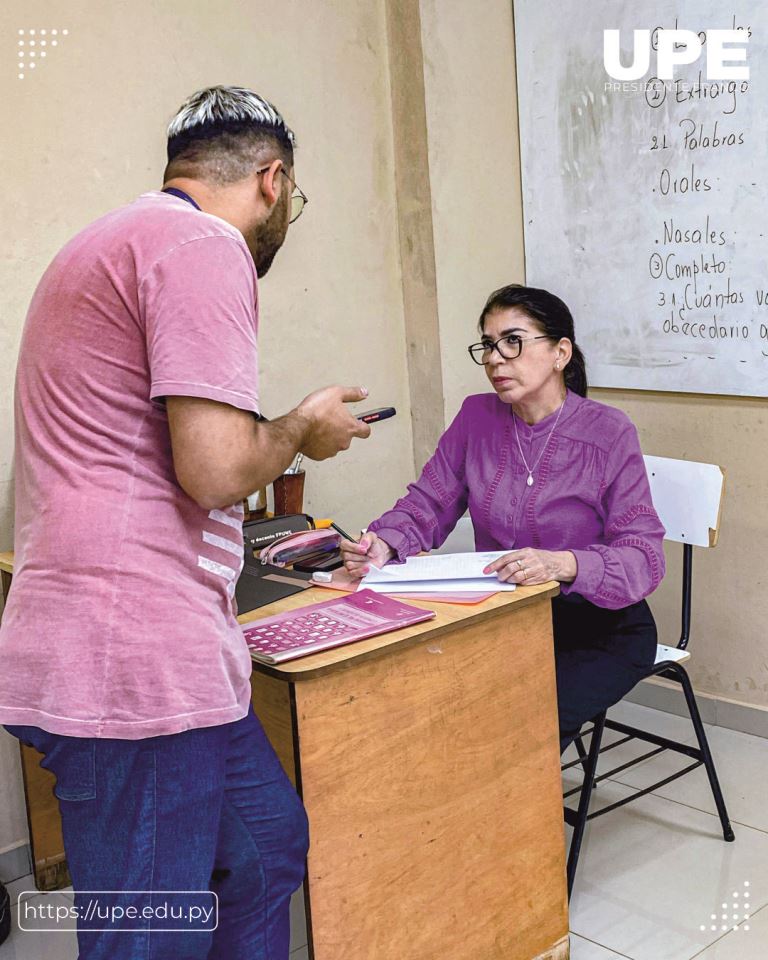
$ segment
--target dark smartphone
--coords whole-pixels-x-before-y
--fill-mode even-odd
[[[396,409],[393,407],[383,407],[372,410],[356,415],[356,419],[369,424],[390,418],[396,415]]]

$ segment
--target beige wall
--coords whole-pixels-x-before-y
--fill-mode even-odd
[[[0,855],[27,841],[27,824],[24,804],[21,768],[19,755],[18,742],[4,731],[0,733]]]
[[[482,369],[471,362],[465,347],[477,339],[476,322],[488,294],[504,284],[524,281],[524,273],[513,23],[510,3],[505,0],[475,0],[471,7],[448,0],[421,0],[429,160],[432,189],[438,302],[441,334],[445,418],[449,423],[467,394],[485,391],[489,386]]]
[[[261,392],[265,414],[276,416],[317,386],[335,382],[363,383],[371,390],[369,406],[395,404],[401,416],[375,427],[373,438],[334,461],[307,465],[307,509],[355,529],[392,503],[413,473],[402,293],[398,250],[385,9],[378,0],[283,0],[279,5],[241,0],[216,5],[205,2],[72,3],[67,5],[11,0],[0,11],[6,61],[15,56],[17,28],[68,28],[69,36],[22,82],[6,74],[0,121],[6,133],[2,218],[5,248],[0,267],[0,435],[0,550],[13,544],[10,511],[12,439],[9,421],[18,340],[29,299],[48,261],[73,233],[103,212],[161,184],[165,123],[184,97],[201,86],[224,82],[250,86],[276,101],[299,138],[296,175],[310,202],[261,288]],[[0,733],[0,850],[26,835],[17,769],[10,739]]]

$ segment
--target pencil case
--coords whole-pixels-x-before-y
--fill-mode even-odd
[[[281,568],[309,556],[315,556],[325,553],[332,553],[338,549],[342,540],[341,534],[329,529],[321,529],[295,533],[285,537],[261,550],[259,556],[262,563],[270,563]]]
[[[305,532],[314,529],[314,521],[312,517],[306,514],[294,514],[245,522],[243,526],[244,545],[255,555],[265,548],[296,533]]]

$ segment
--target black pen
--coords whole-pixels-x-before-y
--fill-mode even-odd
[[[331,521],[330,526],[340,534],[343,538],[347,540],[355,543],[359,543],[359,540],[354,538],[349,535],[341,528],[335,523]]]

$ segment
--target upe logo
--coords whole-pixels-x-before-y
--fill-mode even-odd
[[[708,80],[749,80],[749,66],[733,66],[746,61],[748,34],[743,30],[721,29],[705,30],[707,73]],[[652,45],[651,31],[646,29],[634,29],[634,48],[632,65],[624,66],[621,61],[620,30],[609,29],[604,31],[604,64],[607,72],[614,80],[631,81],[642,79],[648,72]],[[662,80],[673,80],[676,66],[694,63],[699,57],[705,44],[700,35],[692,31],[679,29],[659,29],[657,33],[657,77]]]

